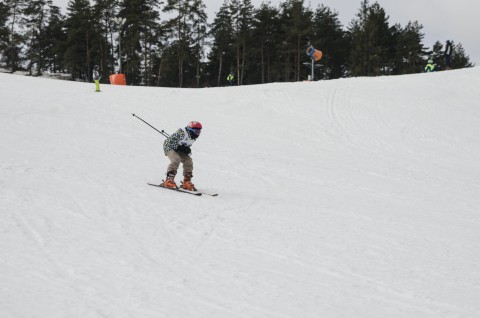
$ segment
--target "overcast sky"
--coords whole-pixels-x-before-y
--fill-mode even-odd
[[[444,44],[448,38],[456,43],[462,43],[466,53],[470,56],[470,60],[478,65],[480,61],[480,23],[476,20],[480,9],[480,0],[458,0],[454,1],[440,0],[378,0],[379,5],[384,8],[389,18],[390,25],[398,23],[404,28],[409,21],[417,21],[423,25],[424,45],[431,48],[437,40]],[[344,26],[348,26],[350,22],[355,16],[360,6],[361,0],[305,0],[305,4],[315,10],[321,3],[339,13],[339,18]],[[212,20],[215,14],[219,9],[224,0],[204,0],[209,20]],[[261,0],[250,0],[257,9],[262,2],[269,2],[275,6],[284,1],[276,0],[265,1]],[[54,4],[65,8],[69,0],[53,0]],[[370,4],[376,1],[370,0]]]

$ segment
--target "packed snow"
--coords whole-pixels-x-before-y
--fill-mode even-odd
[[[101,85],[102,93],[94,93],[94,84],[0,74],[0,318],[268,318],[400,318],[480,317],[480,68],[476,68],[415,75],[195,89],[162,88]],[[192,148],[195,186],[202,190],[219,193],[219,197],[198,197],[148,186],[147,182],[161,183],[169,163],[162,150],[164,137],[131,114],[135,114],[158,129],[171,133],[193,120],[203,123],[203,132]]]

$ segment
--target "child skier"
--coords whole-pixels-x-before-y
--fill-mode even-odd
[[[95,88],[96,88],[95,92],[100,92],[100,81],[101,77],[99,71],[99,66],[97,65],[95,65],[93,69],[92,76],[93,79],[95,83]]]
[[[425,72],[433,72],[435,69],[435,64],[433,64],[433,60],[429,58],[428,63],[425,67]]]
[[[233,72],[230,72],[228,76],[227,77],[227,81],[229,82],[230,86],[233,86],[234,84],[234,76]]]
[[[174,180],[181,162],[183,165],[183,174],[184,178],[182,188],[186,190],[195,191],[197,190],[191,181],[193,169],[193,162],[190,156],[191,152],[190,148],[194,142],[200,135],[202,127],[201,123],[196,121],[192,121],[184,128],[180,128],[165,140],[163,146],[165,155],[169,158],[170,162],[167,169],[167,177],[165,182],[160,185],[170,188],[178,188]]]

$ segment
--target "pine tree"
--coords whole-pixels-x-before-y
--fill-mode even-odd
[[[464,49],[461,43],[456,44],[452,41],[453,50],[452,57],[452,68],[455,69],[470,67],[471,67],[475,66],[470,62],[470,57],[466,54]]]
[[[168,13],[173,13],[175,16],[167,22],[168,28],[174,40],[172,44],[177,48],[178,68],[178,86],[183,88],[184,82],[184,77],[186,70],[189,74],[190,72],[189,68],[192,68],[190,57],[195,57],[194,49],[189,43],[195,43],[197,39],[193,39],[191,36],[199,29],[195,30],[195,25],[206,24],[206,19],[205,6],[201,0],[193,1],[191,2],[187,0],[169,0],[163,10]]]
[[[96,31],[99,36],[97,38],[99,42],[94,44],[94,49],[98,51],[99,59],[98,63],[100,70],[100,72],[106,75],[114,72],[114,67],[115,59],[113,50],[115,46],[114,40],[115,26],[114,18],[117,16],[118,10],[118,0],[97,0],[93,8],[93,15],[94,21],[93,21]],[[107,78],[107,76],[102,76],[103,78]]]
[[[317,8],[314,17],[314,31],[311,43],[315,48],[321,50],[323,54],[322,60],[319,62],[324,65],[324,75],[325,79],[339,78],[345,75],[346,73],[349,49],[349,41],[338,18],[338,13],[333,11],[329,8],[322,5]]]
[[[435,71],[437,71],[441,70],[441,69],[444,64],[443,49],[443,44],[438,41],[436,41],[433,46],[431,52],[429,52],[429,58],[431,58],[432,59],[435,66]]]
[[[235,41],[236,61],[236,73],[237,85],[242,85],[245,73],[245,61],[248,60],[247,51],[247,41],[251,36],[251,31],[253,23],[253,16],[254,8],[250,0],[232,0],[229,7],[230,12],[231,12],[233,29]]]
[[[425,62],[423,56],[427,55],[422,42],[424,35],[421,31],[424,27],[416,21],[414,22],[409,22],[405,28],[401,30],[397,40],[397,44],[396,46],[400,64],[397,68],[398,70],[397,74],[408,74],[422,72]]]
[[[387,73],[387,67],[389,63],[389,48],[391,45],[392,34],[388,22],[388,17],[382,7],[376,2],[370,6],[368,0],[363,0],[356,19],[351,22],[350,30],[352,45],[352,50],[350,56],[350,69],[353,76],[374,76]]]
[[[36,65],[36,75],[40,75],[44,67],[45,60],[44,33],[45,28],[48,21],[48,16],[49,12],[46,0],[30,0],[23,11],[24,15],[22,18],[22,24],[26,26],[26,32],[24,35],[26,39],[26,58],[28,61],[28,65],[27,69],[32,76],[33,66]],[[51,4],[51,0],[48,0],[49,4]]]
[[[10,33],[7,24],[9,16],[9,9],[7,5],[2,2],[0,2],[0,61],[3,61],[4,54],[5,54],[9,44],[9,35]]]
[[[229,70],[227,69],[229,65],[233,65],[233,61],[234,52],[232,48],[234,39],[233,33],[232,18],[229,8],[228,0],[225,0],[215,18],[211,27],[210,35],[213,39],[211,50],[208,56],[209,59],[208,68],[210,76],[210,81],[216,82],[216,86],[220,86],[222,82],[222,78],[226,78]]]
[[[192,23],[193,43],[195,59],[196,82],[195,86],[200,88],[200,70],[202,63],[201,61],[203,57],[205,43],[208,36],[207,27],[208,27],[207,20],[207,16],[205,12],[205,7],[204,3],[200,0],[195,0],[192,4],[192,10],[191,15]]]
[[[54,73],[64,70],[63,56],[66,49],[67,36],[65,30],[65,17],[62,15],[59,7],[49,4],[49,18],[47,24],[43,30],[42,42],[45,54],[44,55],[45,70],[48,70]]]
[[[284,38],[282,31],[281,21],[279,15],[279,10],[269,4],[264,3],[255,11],[252,35],[252,39],[254,42],[253,48],[255,64],[261,66],[256,68],[258,73],[249,76],[255,79],[259,79],[255,83],[267,83],[280,80],[280,76],[279,63],[277,51],[279,51]],[[255,69],[250,71],[251,74]]]
[[[167,32],[171,33],[173,39],[172,44],[176,49],[177,53],[177,64],[178,68],[177,72],[178,78],[178,86],[183,88],[184,65],[188,55],[189,55],[187,41],[188,30],[187,17],[188,8],[185,0],[169,0],[163,10],[164,12],[171,13],[176,16],[168,21],[167,22]]]
[[[68,11],[66,23],[66,32],[67,36],[66,45],[66,50],[64,54],[64,63],[69,73],[71,73],[72,79],[81,79],[88,81],[91,77],[91,70],[93,65],[92,52],[92,44],[96,35],[93,22],[92,8],[90,6],[89,0],[71,0],[67,9]]]
[[[311,10],[304,7],[304,0],[289,0],[286,2],[281,4],[281,17],[283,29],[285,36],[285,41],[284,46],[282,49],[285,60],[284,69],[284,80],[294,80],[299,81],[301,77],[301,67],[302,63],[305,59],[305,52],[310,41],[310,38],[313,33],[313,13]]]
[[[22,61],[21,51],[24,40],[24,38],[20,32],[19,22],[21,19],[23,11],[27,2],[26,0],[3,0],[8,9],[9,21],[9,36],[8,47],[4,54],[4,58],[6,62],[8,68],[10,68],[12,73],[19,69]]]
[[[159,39],[159,11],[158,13],[159,4],[159,0],[123,0],[120,5],[119,17],[127,19],[120,32],[122,47],[122,60],[125,59],[125,72],[127,76],[127,82],[133,84],[149,85],[153,83],[154,65],[153,61],[155,52]]]

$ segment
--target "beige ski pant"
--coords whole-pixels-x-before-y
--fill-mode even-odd
[[[182,153],[178,153],[174,150],[170,150],[167,154],[168,159],[169,157],[170,163],[167,169],[167,173],[173,170],[177,171],[181,162],[183,165],[183,176],[190,175],[192,174],[193,170],[193,162],[192,158],[188,155]]]

